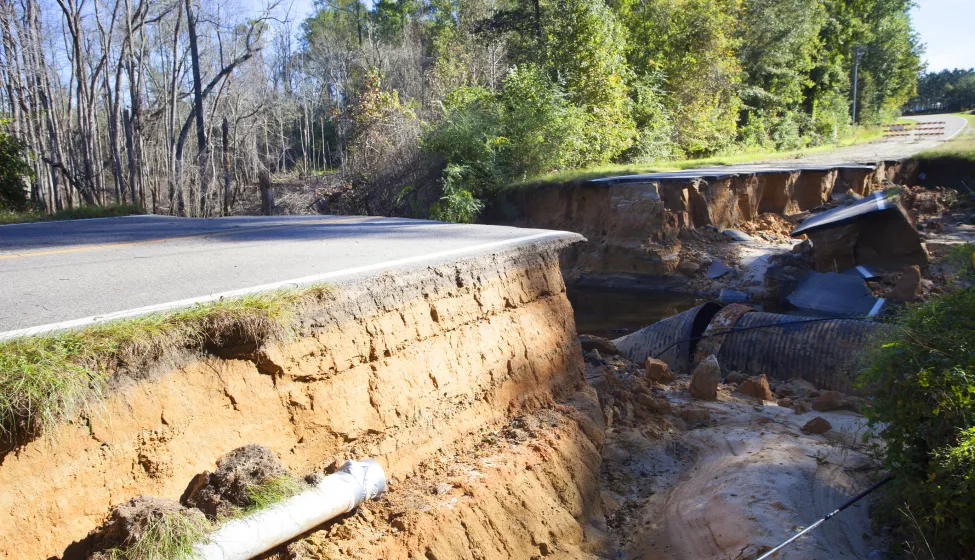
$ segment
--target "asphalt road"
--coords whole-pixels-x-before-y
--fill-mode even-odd
[[[795,157],[785,157],[754,163],[708,167],[677,171],[610,177],[591,180],[589,184],[613,184],[655,181],[671,181],[697,179],[719,179],[731,176],[792,170],[822,170],[845,168],[869,170],[875,168],[878,162],[904,159],[924,150],[932,148],[957,135],[968,124],[964,118],[952,115],[927,115],[911,118],[921,121],[945,121],[945,133],[941,138],[933,137],[917,140],[910,138],[893,138],[853,145]]]
[[[389,270],[427,265],[548,239],[582,239],[575,234],[508,227],[452,224],[407,219],[329,216],[252,217],[194,219],[153,216],[128,217],[0,226],[0,339],[89,324],[93,322],[176,308],[224,297],[296,285],[348,279]]]

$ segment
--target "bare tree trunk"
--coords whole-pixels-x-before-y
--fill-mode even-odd
[[[190,46],[191,65],[193,80],[193,90],[198,153],[197,158],[198,162],[200,191],[199,214],[205,218],[208,214],[207,196],[209,187],[208,152],[206,129],[204,119],[203,96],[198,44],[196,29],[196,21],[192,5],[192,0],[185,0],[185,5]]]
[[[269,216],[273,214],[275,206],[273,185],[272,185],[269,172],[266,170],[261,170],[258,177],[261,202],[261,210],[263,215]]]
[[[229,120],[224,116],[222,124],[223,155],[224,187],[224,201],[223,216],[230,216],[231,196],[231,180],[230,157],[229,128]]]

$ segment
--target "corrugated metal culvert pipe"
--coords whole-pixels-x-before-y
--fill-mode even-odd
[[[816,321],[812,318],[759,312],[753,311],[742,315],[734,325],[734,329],[751,329],[725,336],[716,354],[723,371],[738,371],[749,375],[766,374],[770,379],[785,380],[797,377],[804,379],[820,389],[853,392],[852,377],[865,348],[870,346],[873,338],[879,335],[886,326],[875,322],[851,319],[831,319]],[[771,328],[753,328],[764,325],[776,325]]]
[[[746,305],[734,304],[721,308],[716,304],[708,302],[613,341],[625,357],[639,363],[656,356],[667,363],[677,373],[690,373],[698,362],[714,353],[724,373],[736,371],[749,375],[766,374],[769,378],[783,381],[799,377],[822,389],[853,392],[852,375],[863,350],[871,344],[873,338],[889,327],[872,321],[793,316],[760,312]]]
[[[375,498],[386,490],[386,476],[380,465],[372,459],[360,461],[348,461],[335,473],[325,477],[314,487],[293,497],[241,518],[228,521],[211,534],[206,542],[194,547],[193,558],[197,560],[247,560],[312,529],[333,518],[351,511],[365,500]]]
[[[628,359],[637,363],[644,363],[648,357],[654,356],[667,363],[672,371],[680,373],[689,373],[690,364],[696,345],[696,338],[704,332],[712,318],[722,308],[718,303],[708,302],[692,308],[613,341],[620,352]]]

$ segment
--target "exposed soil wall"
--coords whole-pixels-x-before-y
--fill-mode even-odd
[[[236,447],[257,442],[275,451],[292,472],[312,472],[340,457],[377,457],[391,476],[403,478],[436,453],[465,449],[514,416],[538,410],[575,393],[585,384],[582,360],[554,246],[526,248],[453,264],[381,276],[336,288],[328,305],[304,311],[302,334],[291,343],[268,348],[238,348],[192,359],[182,366],[148,380],[119,384],[95,415],[63,424],[55,435],[28,442],[0,459],[0,558],[33,558],[58,556],[102,521],[111,507],[142,493],[177,499],[195,474],[213,468],[216,459]]]
[[[899,162],[888,162],[871,171],[856,168],[821,170],[774,171],[709,179],[668,180],[633,183],[549,185],[512,192],[505,205],[516,209],[513,215],[495,218],[496,222],[577,232],[587,237],[589,242],[571,246],[563,256],[562,267],[567,280],[573,282],[587,276],[626,275],[637,277],[651,277],[672,274],[678,265],[681,245],[677,237],[686,230],[710,226],[720,229],[735,228],[765,212],[788,216],[811,210],[827,202],[834,192],[868,194],[885,180],[899,177],[908,171]]]

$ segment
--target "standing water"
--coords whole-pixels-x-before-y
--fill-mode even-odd
[[[624,290],[617,289],[568,286],[567,294],[574,310],[576,326],[579,334],[588,334],[614,339],[686,310],[707,300],[695,296],[670,292],[656,292]]]

